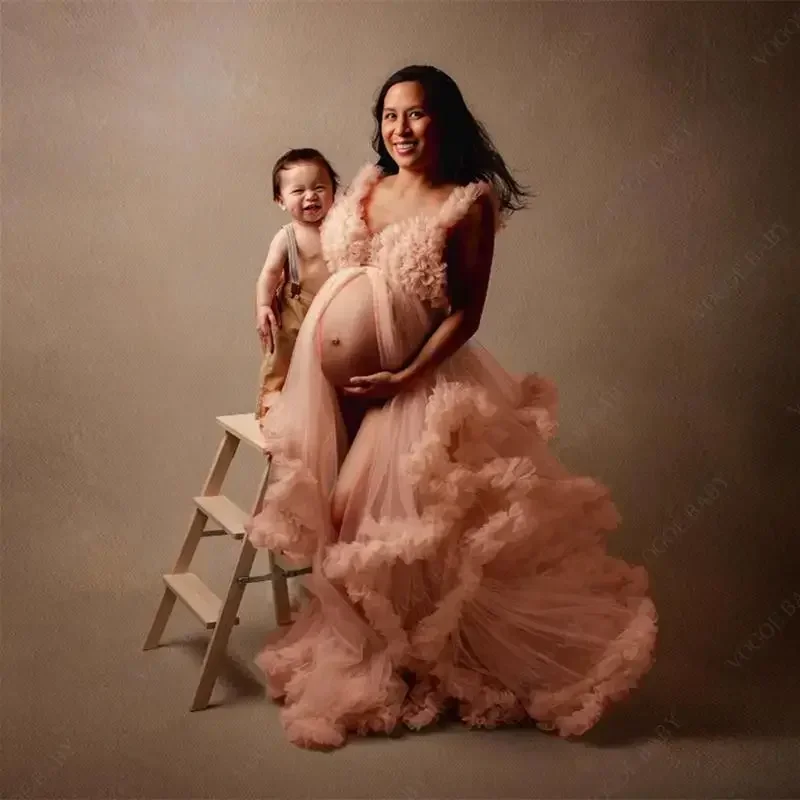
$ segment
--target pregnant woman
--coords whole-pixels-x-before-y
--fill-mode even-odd
[[[512,376],[471,338],[478,328],[489,281],[495,233],[524,196],[451,78],[433,67],[412,66],[396,72],[382,88],[375,106],[377,165],[365,165],[329,213],[322,230],[323,252],[332,274],[315,299],[301,328],[282,395],[263,420],[262,428],[274,466],[263,509],[247,526],[251,542],[314,563],[306,584],[311,597],[290,629],[278,632],[258,657],[272,697],[283,701],[282,720],[290,741],[305,747],[341,746],[349,733],[390,732],[399,724],[421,729],[452,708],[468,725],[489,727],[531,718],[542,728],[568,737],[588,731],[611,701],[622,699],[652,665],[657,613],[648,595],[646,571],[606,554],[605,537],[620,521],[606,487],[593,479],[570,474],[547,448],[556,427],[556,389],[540,375]]]

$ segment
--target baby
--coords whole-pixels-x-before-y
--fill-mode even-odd
[[[297,334],[314,297],[330,274],[322,256],[320,238],[320,227],[333,202],[339,183],[338,176],[324,156],[313,148],[290,149],[275,163],[272,174],[273,200],[291,216],[292,221],[280,229],[273,238],[263,267],[256,284],[256,305],[257,327],[263,351],[259,391],[255,416],[260,422],[284,384]]]

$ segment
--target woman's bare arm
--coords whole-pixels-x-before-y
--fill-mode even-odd
[[[495,232],[495,211],[491,198],[483,194],[452,232],[446,250],[445,257],[449,267],[449,284],[451,303],[451,313],[443,320],[411,362],[397,375],[401,381],[414,380],[436,367],[466,343],[479,328],[488,289],[494,250]]]

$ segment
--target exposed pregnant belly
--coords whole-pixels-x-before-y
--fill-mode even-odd
[[[372,374],[381,370],[380,357],[373,308],[372,287],[368,275],[362,273],[343,286],[331,300],[320,318],[317,331],[322,369],[327,379],[336,387],[346,386],[351,377]]]

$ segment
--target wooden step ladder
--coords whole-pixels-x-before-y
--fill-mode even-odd
[[[176,600],[180,599],[206,628],[213,631],[206,650],[199,680],[191,707],[192,712],[207,708],[222,663],[233,626],[239,623],[238,612],[246,584],[271,580],[277,625],[291,624],[291,614],[287,579],[310,572],[311,568],[288,564],[276,554],[269,552],[270,573],[254,577],[250,574],[257,550],[245,536],[244,523],[251,517],[220,492],[225,476],[242,441],[263,453],[264,443],[254,414],[242,414],[216,417],[225,432],[201,494],[193,499],[195,507],[187,535],[172,571],[163,576],[165,589],[153,623],[145,640],[144,651],[158,647]],[[241,547],[225,599],[220,600],[197,575],[188,570],[201,538],[222,535],[241,541]],[[259,513],[263,504],[272,462],[271,455],[267,455],[267,462],[252,511],[252,515]]]

